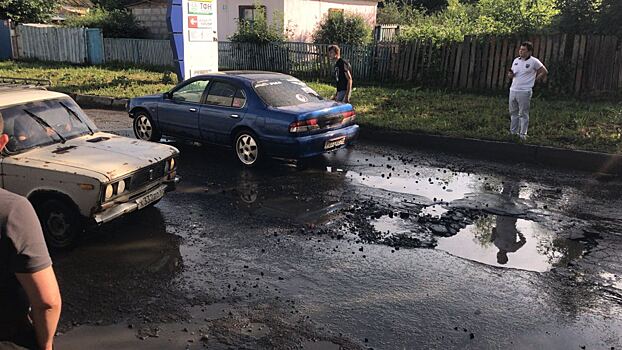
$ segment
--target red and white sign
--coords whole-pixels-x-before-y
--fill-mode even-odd
[[[217,0],[181,0],[182,13],[183,17],[183,40],[184,44],[183,49],[184,76],[186,79],[195,75],[210,72],[218,71],[218,50],[217,27]]]
[[[193,29],[212,29],[213,26],[212,21],[212,17],[210,16],[188,16],[188,28]]]
[[[198,20],[197,16],[188,16],[188,28],[198,28]]]

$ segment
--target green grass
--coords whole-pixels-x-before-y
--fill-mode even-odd
[[[508,135],[509,123],[507,95],[481,95],[469,93],[425,90],[414,88],[360,87],[353,92],[352,102],[357,111],[358,121],[361,126],[389,130],[404,131],[460,137],[507,141],[517,141]],[[531,105],[529,136],[527,143],[573,149],[589,150],[612,153],[622,153],[622,102],[587,102],[570,98],[562,99],[543,98],[535,94]],[[320,83],[310,83],[311,86],[324,96],[329,96],[334,90],[331,86]]]
[[[148,69],[135,67],[125,68],[119,65],[97,66],[78,66],[67,64],[57,63],[0,61],[0,77],[16,77],[48,79],[52,82],[52,90],[68,93],[74,93],[115,97],[121,98],[139,96],[169,90],[176,82],[176,75],[167,73],[165,69],[152,68]]]
[[[507,95],[485,95],[469,93],[427,90],[417,88],[360,86],[353,92],[352,101],[357,110],[359,124],[363,127],[492,140],[513,141],[508,135],[509,120],[507,102]],[[539,96],[536,92],[532,102],[528,143],[574,149],[590,150],[613,153],[622,153],[622,102],[604,101],[590,102],[567,98],[552,98]],[[75,93],[119,97],[132,97],[166,91],[174,85],[176,78],[166,73],[165,69],[113,66],[87,67],[36,62],[20,62],[2,61],[0,65],[0,76],[39,78],[50,79],[52,83],[52,90]],[[311,86],[324,96],[329,97],[335,92],[330,85],[310,81]]]

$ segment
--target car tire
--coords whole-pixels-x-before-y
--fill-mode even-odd
[[[255,167],[262,161],[262,149],[258,138],[251,130],[243,130],[237,133],[233,141],[233,149],[237,160],[245,167]]]
[[[48,247],[55,249],[63,249],[68,248],[74,245],[80,231],[82,230],[79,213],[64,201],[53,199],[47,199],[39,203],[35,206],[43,231]]]
[[[162,136],[161,132],[154,122],[151,116],[147,112],[143,111],[136,112],[133,122],[133,130],[136,138],[146,141],[156,142],[160,141]]]

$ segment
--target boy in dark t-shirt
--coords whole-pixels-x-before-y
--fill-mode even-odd
[[[350,99],[352,90],[352,85],[353,81],[352,76],[352,70],[350,64],[340,56],[340,48],[336,45],[331,45],[328,49],[329,55],[331,60],[335,61],[334,72],[336,91],[332,99],[338,102],[350,103]]]
[[[0,349],[52,349],[54,336],[60,315],[61,299],[57,282],[52,268],[52,264],[43,235],[40,223],[30,202],[22,196],[0,189]],[[8,144],[8,135],[2,134],[4,123],[0,113],[0,151]]]

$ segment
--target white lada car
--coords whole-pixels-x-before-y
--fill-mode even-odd
[[[128,138],[98,131],[95,125],[68,95],[35,88],[0,87],[0,112],[4,125],[4,133],[9,136],[9,142],[2,152],[0,181],[4,189],[27,197],[35,208],[41,223],[49,246],[59,248],[71,245],[79,234],[90,224],[101,224],[156,203],[177,184],[176,165],[177,149],[170,146]]]

